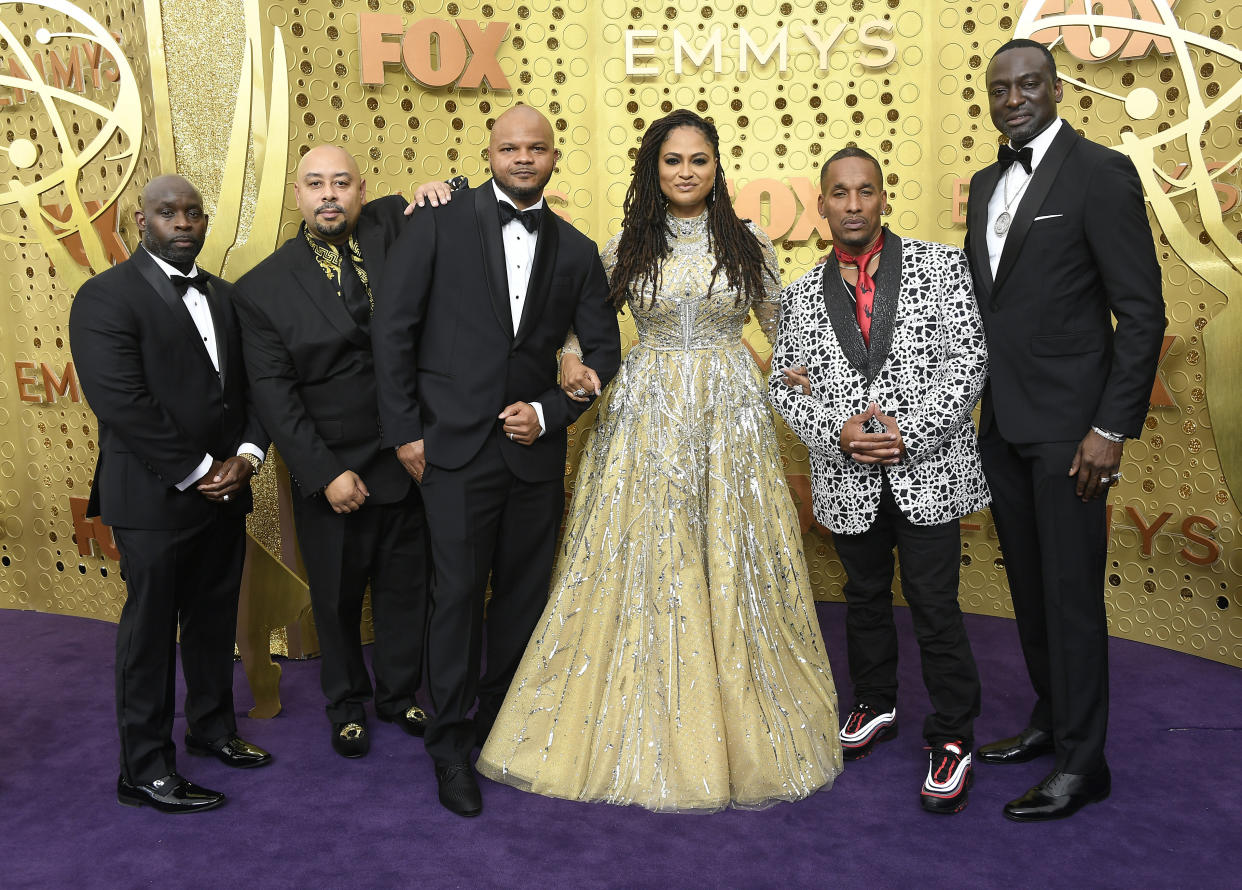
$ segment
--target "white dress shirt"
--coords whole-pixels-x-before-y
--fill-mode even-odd
[[[206,295],[192,284],[187,289],[182,299],[189,312],[214,368],[219,373],[220,367],[214,322]],[[212,455],[207,454],[196,468],[175,487],[183,492],[208,472],[213,461]],[[187,275],[192,278],[199,273],[195,264],[188,273],[183,273],[148,250],[149,255],[164,273],[170,277]],[[237,452],[238,456],[245,453],[254,454],[261,462],[266,456],[252,443],[242,443]]]
[[[501,225],[501,231],[504,248],[512,325],[515,336],[519,327],[526,300],[528,286],[538,241],[537,233],[529,233],[520,222],[515,219]],[[498,203],[508,204],[518,210],[511,199],[505,195],[493,179],[492,183]],[[540,437],[546,430],[542,406],[540,402],[530,402],[536,412],[540,428]],[[542,212],[548,212],[542,199],[527,209],[542,208]]]
[[[1064,123],[1062,119],[1057,119],[1026,144],[1032,149],[1031,174],[1027,174],[1021,164],[1013,163],[998,181],[988,205],[986,236],[991,273],[994,279],[1008,234],[997,234],[995,230],[996,221],[1007,208],[1011,218],[1016,217],[1018,209],[1025,198],[1025,192],[1042,159]],[[1006,209],[1006,197],[1011,201]]]

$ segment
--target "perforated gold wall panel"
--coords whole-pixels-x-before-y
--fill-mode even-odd
[[[130,3],[85,3],[84,10],[117,32],[142,92],[142,137],[133,178],[116,203],[122,238],[131,245],[136,186],[155,172],[160,151],[200,185],[211,207],[231,184],[223,174],[248,29],[260,38],[270,74],[273,33],[284,47],[288,88],[288,168],[313,144],[341,143],[359,157],[372,198],[463,172],[477,184],[488,175],[482,153],[491,121],[518,101],[534,105],[552,120],[563,156],[550,185],[550,203],[600,243],[616,231],[634,152],[646,123],[676,107],[691,107],[716,120],[738,211],[758,219],[777,242],[785,280],[792,281],[825,253],[827,229],[813,211],[819,165],[836,149],[852,141],[882,157],[896,232],[960,245],[965,179],[995,158],[997,145],[981,80],[989,54],[1019,30],[1034,31],[1022,13],[1085,13],[1082,3],[874,0],[721,2],[717,0],[476,0],[233,2],[209,5],[165,1],[160,9],[169,108],[154,107],[143,7]],[[1092,3],[1096,22],[1067,21],[1054,53],[1067,82],[1062,115],[1091,138],[1128,150],[1147,179],[1169,306],[1168,345],[1145,437],[1128,445],[1123,481],[1114,493],[1108,595],[1113,633],[1242,666],[1242,552],[1236,542],[1237,511],[1227,481],[1242,452],[1242,438],[1216,434],[1242,420],[1235,326],[1226,307],[1239,267],[1238,159],[1242,126],[1234,95],[1242,70],[1235,34],[1242,32],[1242,2],[1182,0],[1171,5],[1175,24],[1133,22],[1138,7],[1169,11],[1167,1]],[[21,401],[20,392],[46,394],[40,362],[60,373],[70,357],[63,333],[71,291],[11,205],[0,204],[5,312],[0,342],[0,495],[4,511],[0,548],[0,605],[115,619],[124,593],[112,561],[101,555],[78,557],[68,498],[85,494],[93,465],[93,423],[86,405],[59,397],[43,405]],[[1011,615],[995,533],[986,513],[968,518],[963,547],[962,603],[970,612]],[[818,597],[839,600],[843,576],[827,535],[811,522],[806,449],[785,431],[782,451],[805,524],[808,557]],[[252,132],[238,227],[239,242],[276,244],[297,230],[292,188],[285,188],[280,222],[256,225],[259,141]],[[28,176],[2,148],[18,139],[47,140],[52,124],[37,102],[0,106],[0,183]],[[72,30],[49,6],[0,2],[0,22],[38,50],[35,29]],[[364,56],[378,52],[360,33],[369,15],[397,17],[381,38],[399,58],[403,31],[407,64],[382,64],[382,84],[364,85]],[[83,198],[109,196],[121,183],[113,161],[83,175]],[[478,87],[467,87],[476,50],[509,25],[497,48],[476,53],[490,76]],[[572,431],[567,485],[593,417],[589,413]],[[274,493],[251,530],[274,536]],[[761,365],[771,350],[753,325],[746,335]],[[233,278],[254,262],[235,250],[223,266]],[[19,383],[17,362],[34,362],[35,384]],[[10,71],[11,50],[0,45],[0,75]],[[1138,53],[1144,34],[1157,42],[1154,51]],[[1203,38],[1183,45],[1176,32]]]

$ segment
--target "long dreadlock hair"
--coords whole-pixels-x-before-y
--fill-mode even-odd
[[[717,160],[713,190],[708,199],[707,222],[709,249],[716,259],[708,292],[722,271],[738,290],[737,305],[752,304],[765,299],[764,276],[773,274],[766,268],[759,243],[735,212],[729,199],[721,159],[717,129],[711,122],[688,110],[678,110],[650,124],[642,139],[635,162],[633,176],[625,198],[622,230],[617,252],[617,262],[611,278],[609,300],[619,311],[632,299],[641,300],[646,287],[650,287],[652,306],[661,283],[661,263],[670,251],[666,218],[667,199],[660,189],[659,162],[662,146],[671,132],[683,126],[699,130],[711,146]]]

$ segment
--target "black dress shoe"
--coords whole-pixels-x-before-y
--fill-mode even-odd
[[[394,723],[400,727],[403,731],[412,736],[423,737],[429,718],[425,711],[415,704],[399,714],[393,715],[378,713],[379,718],[385,722]]]
[[[225,801],[224,794],[195,785],[175,772],[148,783],[132,784],[118,776],[117,799],[120,804],[135,807],[149,806],[163,812],[175,814],[202,811],[217,807]]]
[[[1023,763],[1054,752],[1054,743],[1052,734],[1044,730],[1028,727],[1016,736],[1003,739],[980,747],[978,751],[979,759],[987,763],[1000,764]]]
[[[1042,781],[1020,798],[1005,804],[1004,817],[1016,822],[1038,822],[1066,818],[1072,815],[1087,804],[1101,801],[1108,797],[1111,789],[1111,778],[1107,765],[1090,774],[1073,774],[1055,770]]]
[[[443,766],[437,766],[435,771],[438,785],[439,801],[445,808],[456,814],[466,817],[478,816],[482,810],[482,799],[472,766],[468,763],[457,763]]]
[[[365,724],[359,720],[349,722],[332,724],[332,746],[337,753],[346,758],[359,758],[368,753],[371,744],[370,735]]]
[[[263,749],[236,736],[212,743],[203,742],[187,733],[185,737],[185,745],[188,753],[199,756],[214,756],[226,765],[235,768],[252,768],[267,765],[272,761],[272,755]]]

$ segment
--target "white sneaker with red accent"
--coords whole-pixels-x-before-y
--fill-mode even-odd
[[[839,735],[844,760],[849,761],[861,759],[872,753],[876,742],[886,741],[896,737],[897,733],[896,712],[895,708],[887,712],[881,712],[869,705],[860,702],[854,706],[841,729]]]
[[[973,773],[971,765],[971,755],[961,741],[951,741],[932,746],[930,753],[929,771],[920,795],[923,808],[929,812],[944,814],[952,814],[962,811],[967,805],[969,791],[973,783]]]

